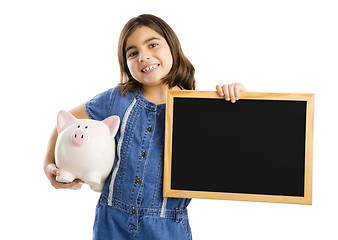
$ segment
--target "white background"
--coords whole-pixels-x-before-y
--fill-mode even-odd
[[[20,1],[10,0],[0,2],[0,108],[1,170],[0,179],[1,187],[0,208],[1,227],[0,238],[13,239],[91,239],[95,207],[99,195],[84,187],[81,191],[57,190],[51,187],[43,172],[42,164],[49,135],[56,122],[56,114],[61,109],[68,110],[88,100],[98,93],[116,85],[119,81],[119,71],[117,57],[117,42],[120,31],[128,19],[143,13],[152,13],[162,18],[174,29],[180,40],[184,53],[195,66],[198,90],[213,90],[218,83],[241,82],[251,91],[264,92],[316,93],[313,172],[313,206],[302,205],[194,199],[188,209],[194,239],[338,239],[337,226],[338,206],[337,112],[338,48],[338,9],[336,1],[320,0],[246,1],[242,0],[232,1],[117,1],[61,0],[57,1],[41,0]]]

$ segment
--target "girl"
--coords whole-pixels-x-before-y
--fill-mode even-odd
[[[163,159],[165,111],[166,94],[168,89],[180,90],[184,89],[195,90],[194,68],[182,51],[177,37],[171,28],[161,19],[152,15],[141,15],[128,21],[121,33],[118,46],[118,56],[121,74],[121,84],[117,87],[109,90],[98,95],[86,103],[75,108],[71,112],[76,118],[90,118],[98,120],[102,120],[111,115],[118,115],[121,120],[120,128],[116,136],[117,146],[117,153],[113,168],[100,197],[96,210],[93,239],[191,239],[191,232],[186,209],[191,199],[163,198],[162,193]],[[60,170],[55,166],[54,151],[57,134],[56,129],[51,136],[44,164],[45,173],[52,185],[56,188],[69,188],[82,181],[78,179],[70,183],[60,183],[55,180],[56,176],[60,175]],[[218,93],[226,99],[234,102],[239,99],[239,92],[247,90],[241,83],[215,87]]]

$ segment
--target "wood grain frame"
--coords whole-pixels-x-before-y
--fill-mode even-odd
[[[165,142],[164,171],[163,194],[166,197],[189,198],[219,199],[228,200],[250,201],[284,203],[312,205],[312,181],[313,159],[313,138],[314,116],[314,94],[274,93],[245,92],[240,94],[240,99],[280,100],[307,101],[306,120],[305,161],[304,197],[284,196],[253,194],[244,194],[221,192],[189,191],[171,189],[172,142],[173,122],[173,106],[174,98],[210,98],[221,99],[217,92],[211,91],[190,91],[186,90],[182,91],[177,91],[169,90],[167,96],[166,118],[165,127]]]

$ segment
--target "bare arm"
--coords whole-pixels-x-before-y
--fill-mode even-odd
[[[60,183],[55,180],[55,177],[61,174],[60,170],[56,167],[55,162],[54,154],[55,150],[56,141],[58,134],[56,128],[55,128],[52,133],[49,140],[45,157],[43,165],[44,171],[48,179],[51,183],[52,186],[57,189],[62,188],[68,188],[73,186],[80,182],[82,181],[78,179],[77,179],[70,183]],[[89,119],[89,117],[85,109],[85,104],[83,104],[69,111],[72,114],[77,118],[82,119]]]

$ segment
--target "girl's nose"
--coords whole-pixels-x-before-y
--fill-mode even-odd
[[[141,62],[146,61],[150,59],[149,54],[148,56],[147,52],[139,52],[139,60],[138,58],[139,62]]]

